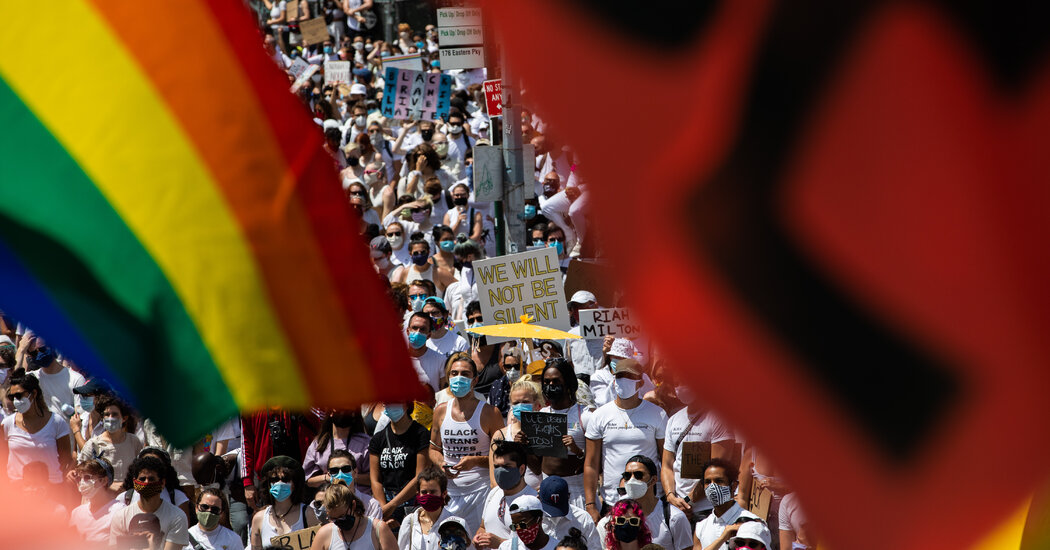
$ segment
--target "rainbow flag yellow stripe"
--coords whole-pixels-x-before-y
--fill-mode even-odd
[[[286,79],[263,53],[255,30],[239,1],[185,2],[143,5],[124,2],[73,0],[17,9],[0,41],[6,53],[0,60],[0,254],[2,277],[37,290],[0,303],[83,365],[127,389],[173,441],[187,442],[235,412],[270,406],[342,406],[372,400],[405,399],[415,392],[402,382],[412,376],[395,318],[355,232],[356,225],[341,193],[318,131],[287,90]],[[61,71],[49,71],[37,54],[41,43],[62,54]]]

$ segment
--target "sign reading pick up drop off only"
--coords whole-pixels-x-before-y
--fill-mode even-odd
[[[441,70],[470,69],[481,68],[485,66],[485,60],[483,44],[482,17],[480,8],[463,7],[437,8],[438,42],[440,46],[439,59]]]
[[[570,326],[559,263],[555,249],[549,248],[508,255],[473,262],[479,291],[479,297],[485,325],[519,323],[522,315],[533,317],[532,323],[545,327],[568,331]]]

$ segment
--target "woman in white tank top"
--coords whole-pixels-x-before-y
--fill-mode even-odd
[[[431,459],[436,464],[442,464],[449,481],[448,488],[449,502],[446,507],[450,514],[463,518],[467,522],[469,532],[475,532],[480,525],[483,501],[490,487],[488,474],[489,448],[492,435],[505,425],[497,408],[476,399],[473,389],[477,374],[477,367],[468,353],[459,352],[450,356],[446,363],[445,372],[454,399],[437,406],[434,411],[431,435]]]
[[[374,548],[381,550],[397,550],[397,541],[389,527],[381,520],[373,520],[364,516],[364,505],[344,480],[336,480],[324,491],[323,504],[328,513],[331,523],[324,525],[317,533],[311,545],[311,550],[370,550]]]

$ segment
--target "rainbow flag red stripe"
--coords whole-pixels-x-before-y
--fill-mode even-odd
[[[29,325],[87,369],[107,377],[127,392],[173,441],[185,443],[239,411],[279,405],[288,407],[335,406],[412,397],[414,375],[397,332],[398,321],[372,268],[317,128],[287,89],[287,79],[263,53],[258,33],[242,3],[235,0],[191,1],[144,5],[98,0],[73,0],[10,10],[14,18],[0,38],[6,53],[0,60],[0,279],[5,285],[0,307]],[[62,55],[50,70],[39,56],[40,44]]]

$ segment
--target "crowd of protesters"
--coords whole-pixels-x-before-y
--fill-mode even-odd
[[[127,548],[261,549],[275,547],[281,535],[317,526],[312,549],[375,548],[409,550],[516,549],[816,549],[816,544],[793,492],[762,454],[705,408],[645,339],[578,339],[493,343],[466,330],[484,324],[472,262],[496,255],[494,205],[473,199],[472,148],[492,143],[494,120],[488,117],[481,89],[485,69],[446,71],[455,81],[449,115],[443,120],[392,120],[381,115],[383,58],[420,52],[422,70],[441,72],[435,26],[415,30],[402,23],[392,44],[372,37],[367,28],[371,0],[295,2],[292,14],[284,1],[265,2],[264,48],[282,70],[291,71],[297,59],[319,66],[332,59],[352,62],[352,82],[325,85],[322,71],[295,91],[323,133],[350,207],[358,212],[376,272],[387,284],[392,305],[403,314],[402,334],[420,382],[433,397],[425,401],[369,404],[354,410],[263,411],[229,420],[191,448],[175,448],[104,382],[86,376],[31,329],[0,315],[0,378],[3,382],[1,468],[28,497],[42,498],[89,543]],[[532,247],[554,247],[564,270],[573,259],[594,258],[600,249],[586,222],[587,187],[570,149],[557,143],[544,121],[526,109],[520,122],[524,139],[535,146],[536,162],[527,175],[536,193],[523,212],[507,213],[525,220]],[[565,457],[535,455],[522,424],[523,412],[556,412],[566,416]],[[599,302],[594,292],[580,289],[567,302],[575,336],[581,310],[621,305]],[[321,44],[305,45],[298,23],[323,15],[331,36]],[[752,494],[766,491],[764,510],[755,510]]]

